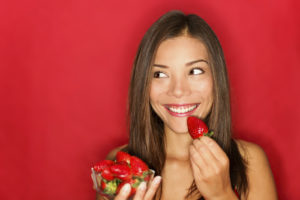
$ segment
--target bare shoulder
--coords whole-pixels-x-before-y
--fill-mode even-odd
[[[247,164],[252,164],[257,162],[262,161],[266,162],[267,161],[267,157],[264,151],[259,145],[249,142],[242,140],[235,140],[238,146],[238,148],[243,158],[248,162],[250,162]]]
[[[267,156],[263,149],[258,145],[253,143],[242,140],[236,140],[237,144],[238,144],[238,148],[242,156],[247,163],[248,172],[252,172],[253,171],[257,173],[255,174],[259,174],[263,171],[271,169],[270,168],[270,167]]]
[[[236,140],[237,145],[240,152],[247,164],[247,175],[249,187],[249,194],[247,198],[249,200],[260,199],[269,200],[267,199],[277,200],[277,195],[276,188],[271,168],[266,154],[262,148],[258,145],[253,143],[241,140]]]
[[[117,152],[125,148],[126,146],[127,148],[127,144],[117,147],[110,151],[106,157],[107,160],[114,160]]]

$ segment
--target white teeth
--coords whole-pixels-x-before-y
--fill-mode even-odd
[[[176,108],[178,107],[168,107],[169,110],[173,112],[182,114],[183,113],[189,112],[193,110],[198,106],[196,105],[193,106],[183,107]]]

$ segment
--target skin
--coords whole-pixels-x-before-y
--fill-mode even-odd
[[[166,167],[163,171],[162,176],[167,179],[167,182],[163,187],[163,191],[173,191],[171,192],[164,192],[163,199],[183,199],[193,179],[195,179],[198,190],[205,199],[237,199],[231,188],[229,173],[229,161],[226,155],[216,143],[207,137],[193,141],[188,133],[186,120],[188,116],[179,117],[171,115],[164,106],[167,104],[195,104],[200,105],[190,114],[203,119],[207,116],[211,109],[213,101],[213,80],[206,47],[199,40],[185,35],[164,41],[159,47],[155,58],[153,70],[153,77],[151,85],[150,100],[151,105],[155,111],[160,117],[164,123],[165,127],[166,141],[166,150],[167,154]],[[175,167],[181,167],[189,176],[180,187],[173,184],[179,181],[172,177],[175,172],[180,170]],[[175,190],[168,190],[167,183],[170,183]],[[169,168],[175,168],[174,172],[167,170]],[[176,166],[176,160],[179,165]]]
[[[165,124],[165,132],[184,133],[187,138],[188,135],[186,122],[188,116],[179,117],[170,115],[165,106],[171,104],[179,105],[186,104],[199,106],[190,114],[203,119],[210,112],[213,101],[213,81],[208,59],[208,55],[205,47],[199,40],[185,36],[183,37],[178,37],[164,41],[158,48],[155,58],[152,72],[153,76],[151,85],[150,98],[150,102],[152,107]]]
[[[208,137],[203,137],[200,139],[193,140],[188,133],[186,121],[188,116],[172,116],[167,110],[165,104],[195,104],[200,105],[190,114],[204,119],[210,111],[213,101],[213,84],[211,70],[209,64],[207,51],[202,42],[187,35],[183,35],[178,37],[166,40],[159,47],[154,61],[153,72],[153,76],[151,84],[150,99],[151,106],[164,122],[164,128],[166,139],[166,161],[162,172],[163,182],[163,192],[162,199],[183,200],[193,180],[195,180],[197,188],[202,196],[207,200],[231,200],[238,199],[231,187],[229,171],[229,160],[227,156],[214,140]],[[254,144],[239,140],[238,139],[237,143],[242,156],[248,161],[248,169],[247,174],[249,182],[249,194],[247,198],[242,195],[241,199],[256,200],[272,200],[277,199],[277,195],[271,170],[266,155],[260,147]],[[139,187],[133,200],[148,200],[152,199],[161,181],[161,177],[155,177],[148,187],[144,184]],[[121,190],[120,194],[114,199],[118,200],[126,200],[130,191],[124,186]],[[113,150],[106,159],[111,159],[122,147]],[[189,199],[196,199],[196,197],[192,197]]]

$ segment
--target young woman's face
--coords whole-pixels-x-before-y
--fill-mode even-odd
[[[187,117],[191,115],[204,119],[210,112],[213,102],[213,80],[206,48],[202,42],[198,39],[186,36],[180,36],[174,38],[168,39],[162,42],[158,48],[152,69],[152,77],[150,95],[150,100],[151,106],[164,123],[165,127],[170,129],[174,132],[179,133],[187,133]]]

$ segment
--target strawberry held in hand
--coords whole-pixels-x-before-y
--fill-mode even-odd
[[[207,136],[211,137],[213,135],[213,131],[209,132],[208,128],[204,122],[200,119],[196,117],[190,116],[189,116],[187,120],[188,130],[190,134],[193,139],[200,138],[202,136]]]

